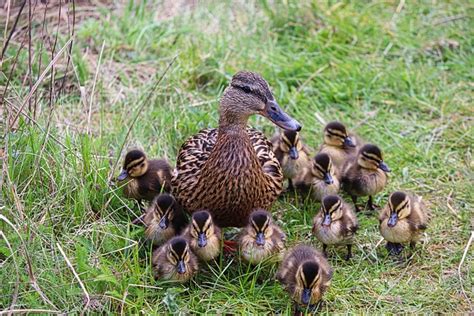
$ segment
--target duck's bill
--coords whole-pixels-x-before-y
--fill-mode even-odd
[[[324,219],[322,223],[323,226],[329,226],[331,223],[331,216],[329,214],[325,214]]]
[[[128,177],[128,173],[127,170],[123,169],[125,170],[122,170],[120,174],[118,175],[117,179],[118,181],[122,181],[126,179]]]
[[[296,147],[292,146],[289,150],[289,155],[291,159],[295,160],[299,158],[299,155],[298,151]]]
[[[159,225],[160,229],[164,230],[168,228],[169,222],[167,217],[162,217],[159,223]]]
[[[302,126],[299,122],[294,119],[282,110],[278,104],[278,103],[273,100],[267,102],[265,109],[262,111],[262,115],[267,118],[282,129],[292,131],[300,131]]]
[[[387,172],[391,172],[391,171],[387,164],[382,161],[379,163],[379,167],[382,171]]]
[[[203,233],[199,233],[198,236],[198,246],[201,247],[201,248],[206,246],[207,244],[207,238],[205,234]]]
[[[333,183],[334,182],[332,177],[331,174],[327,173],[325,173],[324,176],[324,182],[329,185]]]
[[[302,293],[301,296],[301,301],[304,305],[308,305],[310,303],[311,297],[311,291],[312,290],[305,288]]]
[[[387,224],[389,227],[393,227],[397,224],[398,220],[398,215],[396,213],[392,213],[387,222]]]
[[[179,260],[177,266],[177,272],[180,274],[184,274],[186,271],[186,267],[183,260]]]
[[[348,136],[348,138],[347,136],[344,140],[344,146],[349,147],[356,147],[356,145],[352,139],[352,138]]]

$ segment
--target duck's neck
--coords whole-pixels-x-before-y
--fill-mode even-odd
[[[226,111],[220,115],[219,122],[219,134],[239,134],[246,133],[246,126],[248,121],[248,117],[240,115]]]

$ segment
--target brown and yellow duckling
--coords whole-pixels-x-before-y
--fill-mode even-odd
[[[191,137],[182,145],[177,158],[176,172],[172,182],[173,193],[177,199],[178,203],[191,213],[203,209],[208,209],[217,225],[221,227],[241,227],[247,224],[249,214],[256,208],[269,208],[278,197],[282,190],[283,177],[281,167],[273,152],[271,144],[262,132],[246,127],[249,117],[258,114],[267,118],[282,129],[297,131],[301,130],[301,125],[282,110],[276,101],[267,83],[259,74],[241,71],[235,74],[221,97],[219,112],[219,127],[215,129],[206,129]]]
[[[145,233],[146,238],[151,241],[156,245],[159,245],[177,235],[179,235],[186,226],[188,222],[187,218],[182,209],[177,203],[172,195],[164,193],[155,197],[149,206],[143,219],[146,228]]]
[[[379,228],[382,235],[387,242],[386,246],[391,254],[399,254],[403,248],[403,243],[409,243],[413,250],[422,233],[427,228],[428,216],[425,206],[420,196],[415,195],[403,192],[395,192],[390,195],[388,203],[380,212],[379,220],[380,224]]]
[[[382,152],[377,146],[370,144],[365,144],[360,150],[357,156],[354,157],[347,162],[343,170],[342,183],[343,188],[351,197],[355,205],[356,211],[360,211],[357,205],[357,197],[362,196],[369,196],[367,205],[370,210],[374,210],[374,207],[372,199],[373,196],[383,190],[387,183],[387,177],[386,173],[390,172],[389,168],[383,160]]]
[[[193,251],[201,260],[206,261],[212,260],[220,254],[222,238],[221,229],[213,222],[211,214],[205,210],[201,210],[203,211],[193,212],[191,222],[184,232],[183,236],[187,239],[190,246]]]
[[[324,153],[328,154],[331,158],[333,163],[338,170],[341,170],[348,158],[357,153],[357,150],[360,146],[361,140],[357,136],[353,134],[349,134],[345,126],[339,122],[335,121],[327,124],[324,129],[324,141],[319,150],[319,153]]]
[[[160,279],[170,280],[178,282],[186,282],[198,272],[198,259],[191,250],[186,239],[180,236],[173,237],[173,238],[156,250],[153,254],[152,262],[154,271],[155,278]]]
[[[332,270],[328,262],[322,253],[309,246],[303,245],[298,245],[288,251],[280,266],[277,274],[277,278],[289,293],[292,299],[299,305],[313,305],[320,301],[330,284],[332,276]]]
[[[328,245],[347,245],[347,254],[345,258],[347,261],[353,256],[351,251],[354,237],[358,227],[358,222],[352,207],[341,199],[339,196],[333,195],[329,195],[323,198],[320,211],[314,218],[312,231],[318,240],[323,243],[323,251],[326,256],[326,250]]]
[[[325,153],[319,153],[312,159],[311,168],[307,169],[303,178],[295,182],[297,188],[304,193],[310,192],[312,198],[317,201],[321,201],[324,196],[332,194],[337,194],[340,188],[339,175],[338,171],[332,163],[332,161],[329,155]]]
[[[168,192],[171,190],[171,185],[172,171],[171,167],[167,161],[162,159],[148,159],[143,151],[135,149],[130,151],[126,154],[122,171],[116,179],[120,182],[128,181],[125,185],[123,190],[126,197],[135,199],[139,201],[143,200],[152,201],[154,197],[163,191]]]
[[[242,229],[239,241],[241,256],[243,260],[251,264],[257,264],[273,255],[279,254],[283,250],[286,239],[286,235],[273,221],[270,213],[262,209],[258,209],[250,214],[248,225]]]
[[[283,131],[283,132],[275,136],[271,140],[273,146],[273,150],[277,159],[280,163],[282,170],[284,179],[288,179],[288,190],[294,190],[293,181],[296,177],[300,176],[305,173],[306,169],[308,169],[310,165],[309,151],[300,138],[299,133],[295,131]]]

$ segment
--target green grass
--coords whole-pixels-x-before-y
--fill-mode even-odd
[[[322,142],[322,121],[340,120],[367,140],[380,146],[392,171],[388,187],[376,197],[377,204],[384,205],[390,192],[402,189],[422,194],[433,216],[424,239],[411,260],[398,261],[388,257],[380,238],[375,214],[361,214],[354,259],[345,263],[342,249],[330,251],[330,262],[335,271],[333,281],[320,310],[324,313],[459,313],[472,311],[473,251],[469,250],[463,264],[459,265],[471,234],[474,202],[472,147],[474,142],[473,105],[473,5],[468,1],[406,1],[398,12],[399,1],[307,2],[286,4],[263,1],[244,3],[217,2],[176,11],[173,17],[158,2],[127,2],[113,10],[101,7],[93,18],[79,17],[72,55],[73,72],[69,71],[62,95],[49,102],[50,72],[39,86],[36,126],[22,115],[18,126],[5,130],[1,212],[15,226],[19,234],[2,218],[0,228],[4,235],[0,242],[0,308],[43,309],[77,313],[84,309],[84,292],[59,249],[63,250],[93,301],[88,310],[127,314],[144,313],[292,313],[292,303],[274,277],[276,267],[269,264],[254,269],[228,258],[206,268],[189,284],[177,285],[152,279],[150,247],[143,242],[143,230],[129,223],[140,212],[136,204],[125,200],[109,179],[113,165],[122,155],[121,146],[142,146],[150,156],[168,157],[173,164],[180,144],[203,127],[218,126],[218,100],[232,75],[242,69],[258,71],[268,80],[280,105],[305,125],[301,135],[314,150]],[[305,242],[320,246],[310,233],[312,218],[320,205],[284,197],[271,208],[289,238],[289,245]],[[20,52],[6,96],[5,116],[13,103],[18,109],[29,92],[27,76],[28,58],[27,45]],[[33,31],[33,84],[39,76],[38,55],[43,51],[42,71],[52,57],[41,49],[41,23],[35,23]],[[0,77],[0,86],[4,87],[23,37],[17,36],[9,44]],[[127,131],[157,79],[176,55],[176,60],[141,111],[128,139]],[[263,118],[255,116],[249,123],[271,136],[276,128]],[[69,37],[62,21],[56,52],[64,45]],[[57,82],[64,73],[66,58],[60,58],[55,68]],[[440,39],[455,40],[456,46],[436,49]],[[27,256],[38,288],[32,287]],[[54,40],[55,23],[47,29]],[[84,88],[86,99],[81,99],[80,86]]]

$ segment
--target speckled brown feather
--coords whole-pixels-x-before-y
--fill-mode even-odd
[[[211,213],[216,224],[221,227],[235,226],[240,227],[245,225],[249,214],[255,208],[267,208],[275,201],[282,189],[282,174],[280,165],[273,152],[271,144],[262,133],[254,129],[249,128],[221,134],[218,138],[218,129],[204,129],[184,143],[178,155],[176,173],[172,181],[173,192],[177,198],[178,202],[190,213],[202,209],[208,209]]]

